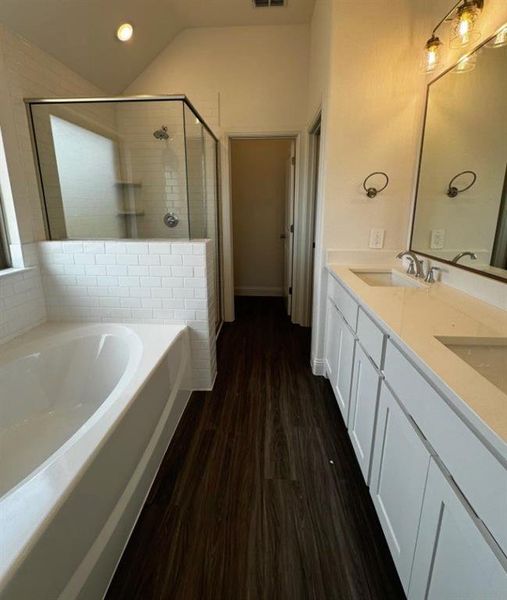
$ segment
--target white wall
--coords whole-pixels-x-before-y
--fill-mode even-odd
[[[393,254],[405,243],[410,211],[410,196],[416,151],[417,108],[420,101],[420,76],[416,64],[416,41],[413,35],[412,15],[407,0],[367,2],[352,2],[344,0],[332,0],[330,15],[325,21],[320,13],[314,14],[315,35],[322,37],[330,36],[330,59],[327,82],[323,82],[323,118],[321,200],[318,218],[314,306],[314,331],[312,347],[312,361],[322,355],[324,303],[325,290],[321,288],[327,251],[333,249],[368,249],[370,228],[385,228],[385,248],[392,249]],[[390,186],[374,200],[367,198],[362,186],[364,178],[373,171],[385,171],[390,177]],[[318,52],[313,61],[318,65],[322,58]],[[319,7],[325,12],[327,6]],[[325,32],[326,23],[330,31]]]
[[[306,25],[288,26],[270,26],[187,29],[180,34],[123,93],[128,94],[145,93],[152,94],[185,93],[214,130],[254,132],[300,128],[305,123],[309,29]]]

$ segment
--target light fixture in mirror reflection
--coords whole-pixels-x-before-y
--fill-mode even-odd
[[[456,256],[460,256],[459,265],[495,278],[507,281],[507,76],[507,44],[498,43],[495,36],[430,84],[428,88],[426,115],[420,160],[416,202],[411,245],[412,250],[450,264]]]

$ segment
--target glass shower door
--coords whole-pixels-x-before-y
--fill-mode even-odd
[[[217,143],[215,139],[203,125],[199,119],[186,105],[184,111],[186,157],[187,165],[187,190],[190,230],[190,237],[195,239],[206,238],[212,240],[215,257],[213,278],[215,291],[215,309],[217,329],[221,324],[221,269],[218,206],[217,167]]]

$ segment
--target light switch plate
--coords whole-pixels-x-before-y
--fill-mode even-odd
[[[384,243],[385,229],[370,229],[369,247],[375,249],[380,249],[384,247]]]
[[[431,234],[430,245],[431,249],[440,249],[444,248],[445,238],[445,229],[432,229]]]

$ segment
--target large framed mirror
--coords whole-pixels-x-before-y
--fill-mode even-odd
[[[416,200],[410,248],[417,253],[507,282],[507,45],[497,45],[496,38],[491,38],[457,64],[428,85],[424,128],[420,158]]]

